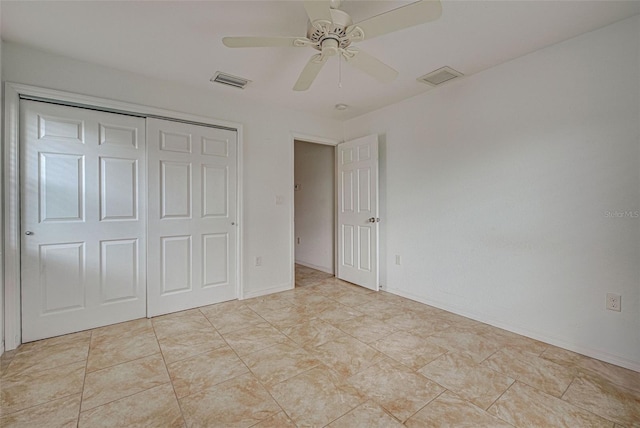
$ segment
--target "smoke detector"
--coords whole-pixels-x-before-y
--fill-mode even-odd
[[[463,76],[463,74],[451,68],[452,67],[445,66],[418,78],[417,80],[423,83],[425,83],[431,86],[437,86],[446,82],[454,79]]]

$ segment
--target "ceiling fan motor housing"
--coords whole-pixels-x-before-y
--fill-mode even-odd
[[[330,49],[326,54],[331,55],[335,55],[339,49],[344,49],[351,44],[351,40],[347,38],[346,29],[353,24],[351,17],[347,13],[337,9],[330,9],[331,16],[333,22],[319,20],[308,23],[307,38],[314,44],[311,46],[320,51],[324,49]]]

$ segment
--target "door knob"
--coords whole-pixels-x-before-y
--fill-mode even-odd
[[[28,236],[33,235],[33,232],[31,231],[26,231],[25,234],[26,235]]]
[[[375,223],[376,222],[376,218],[374,217],[372,217],[367,220],[371,223]]]

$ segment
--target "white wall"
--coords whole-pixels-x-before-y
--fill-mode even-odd
[[[5,347],[4,332],[4,246],[4,219],[3,212],[4,202],[0,207],[0,356],[4,353]],[[4,127],[4,96],[0,96],[0,139],[3,139]],[[3,174],[0,173],[0,200],[4,201],[3,194],[4,185]],[[4,145],[0,145],[0,172],[3,171],[4,159],[3,151]],[[0,37],[0,82],[2,82],[2,47],[3,43]],[[3,89],[0,84],[0,93],[3,93]]]
[[[295,141],[294,146],[295,159],[294,166],[294,182],[301,187],[294,193],[295,203],[295,259],[297,263],[330,273],[334,273],[334,244],[335,230],[334,226],[335,210],[335,148],[331,146],[300,141]]]
[[[5,43],[2,52],[3,80],[151,106],[224,120],[243,123],[244,137],[244,198],[244,217],[240,223],[244,234],[244,258],[246,262],[243,271],[245,296],[257,295],[293,286],[292,269],[292,221],[291,196],[293,155],[291,133],[337,139],[342,132],[338,122],[295,111],[240,100],[235,97],[237,88],[226,88],[221,92],[207,92],[200,89],[178,85],[50,54],[12,43]],[[251,262],[258,256],[262,256],[262,266],[257,267]],[[283,196],[283,205],[276,205],[276,195]]]
[[[381,262],[388,288],[393,292],[640,371],[640,147],[640,17],[636,16],[446,85],[409,100],[346,122],[349,138],[377,132],[385,137],[383,186],[386,198],[386,257]],[[606,292],[622,294],[622,313],[604,310]],[[607,212],[630,212],[632,217],[607,217]],[[395,254],[402,255],[402,266],[395,265]]]

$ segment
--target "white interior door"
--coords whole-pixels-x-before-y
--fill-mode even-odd
[[[148,255],[148,315],[153,316],[233,299],[237,297],[237,133],[234,131],[157,119],[147,119],[147,129],[149,138],[148,157],[149,180]]]
[[[378,140],[376,135],[371,135],[337,145],[338,198],[338,278],[375,290],[379,289],[378,263]]]
[[[32,101],[20,101],[21,173],[22,205],[21,209],[22,341],[26,342],[142,317],[146,315],[145,204],[145,120],[140,118]]]

